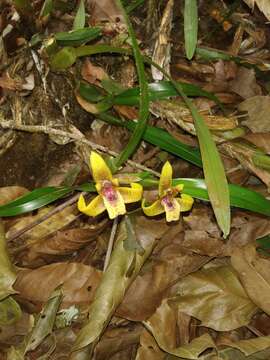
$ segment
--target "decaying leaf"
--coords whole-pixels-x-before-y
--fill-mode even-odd
[[[62,284],[63,300],[63,307],[68,307],[73,304],[78,304],[81,306],[88,304],[92,299],[101,277],[101,272],[90,266],[85,265],[81,263],[64,263],[55,263],[38,268],[34,270],[22,270],[18,272],[18,276],[14,288],[19,292],[20,297],[33,303],[39,305],[44,304],[54,289]]]
[[[152,335],[146,330],[144,330],[141,335],[140,338],[140,346],[137,351],[136,358],[136,360],[143,360],[147,359],[148,360],[165,360],[166,353],[160,349],[157,343]]]
[[[242,287],[236,275],[230,266],[213,267],[205,268],[187,276],[176,285],[174,289],[176,295],[170,299],[176,307],[177,305],[181,311],[200,320],[203,326],[209,327],[219,331],[229,331],[248,324],[251,318],[257,310],[256,306],[249,298]]]
[[[28,191],[26,188],[18,186],[7,186],[9,187],[4,187],[0,188],[0,204],[1,206],[6,204],[27,193]]]
[[[240,103],[238,107],[239,111],[248,112],[248,119],[242,122],[245,125],[254,133],[266,132],[270,131],[269,111],[270,103],[270,96],[254,96]]]
[[[270,154],[270,132],[266,132],[268,133],[250,133],[245,135],[244,138],[245,139],[249,141],[264,151],[266,152],[264,153]]]
[[[263,12],[266,18],[270,21],[270,5],[268,0],[244,0],[244,1],[250,8],[254,9],[255,4],[257,5],[259,9]]]
[[[199,355],[207,349],[211,348],[215,348],[215,344],[209,334],[205,334],[193,340],[188,344],[177,347],[177,329],[176,325],[177,313],[176,309],[168,304],[167,300],[164,300],[163,302],[152,317],[146,321],[144,323],[146,327],[153,335],[159,346],[163,351],[181,358],[188,359],[198,359]]]
[[[139,216],[135,216],[131,218],[135,233],[137,238],[144,250],[144,254],[140,254],[135,250],[131,251],[127,251],[124,246],[124,241],[128,235],[126,231],[125,222],[121,223],[115,246],[111,256],[110,262],[104,274],[101,282],[95,294],[95,298],[90,307],[89,312],[89,319],[80,331],[73,348],[74,359],[78,355],[86,351],[90,344],[94,344],[99,338],[102,332],[110,320],[116,308],[122,300],[127,289],[138,273],[144,263],[152,251],[155,241],[162,236],[164,229],[164,220],[155,220]]]
[[[269,315],[270,315],[270,281],[269,277],[270,261],[259,257],[256,252],[255,245],[250,244],[240,248],[235,248],[235,250],[232,254],[231,259],[232,267],[236,270],[238,275],[245,290],[250,298],[255,304]]]

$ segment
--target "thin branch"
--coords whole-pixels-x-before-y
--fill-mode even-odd
[[[101,152],[109,154],[115,157],[119,155],[118,153],[110,150],[106,147],[98,144],[86,139],[83,134],[76,128],[76,132],[69,132],[57,129],[42,125],[29,125],[17,124],[12,121],[9,121],[0,119],[0,126],[4,129],[11,129],[28,132],[35,133],[44,133],[50,135],[59,136],[67,138],[67,137],[79,143],[85,144],[91,147],[92,149],[101,151]],[[146,171],[158,177],[161,175],[159,173],[151,169],[131,160],[128,160],[127,163],[133,167],[141,170]]]

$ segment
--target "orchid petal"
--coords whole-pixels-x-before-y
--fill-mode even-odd
[[[167,203],[163,202],[162,203],[162,204],[164,207],[166,215],[166,221],[168,222],[175,221],[179,220],[180,216],[181,209],[180,208],[180,204],[175,200],[177,199],[173,198],[171,199],[170,200],[170,207]]]
[[[176,198],[176,199],[180,206],[181,212],[188,211],[191,209],[194,202],[194,199],[190,196],[186,194],[182,194],[181,197],[182,198]]]
[[[106,210],[103,200],[101,195],[97,195],[87,206],[86,204],[83,195],[80,195],[78,202],[78,209],[83,213],[89,216],[95,217],[96,216],[102,213],[102,212]]]
[[[103,199],[104,204],[106,208],[110,219],[114,219],[115,218],[119,215],[122,215],[126,213],[126,209],[124,200],[119,191],[116,190],[115,195],[116,193],[116,198],[114,201],[110,201],[104,196],[102,197]]]
[[[143,199],[142,204],[142,209],[145,214],[145,215],[150,216],[155,216],[164,213],[165,210],[163,206],[162,205],[160,200],[156,200],[152,205],[146,206],[145,203],[146,203],[145,199]]]
[[[92,151],[90,155],[90,164],[92,171],[92,175],[94,180],[97,184],[106,180],[112,182],[113,180],[112,174],[111,171],[102,157],[97,153],[93,151]]]
[[[163,166],[161,173],[159,184],[159,196],[161,197],[165,195],[166,191],[167,190],[171,188],[172,184],[172,167],[168,160]]]
[[[136,183],[130,183],[131,187],[118,187],[117,189],[121,195],[125,203],[132,203],[141,200],[143,189],[141,185]]]

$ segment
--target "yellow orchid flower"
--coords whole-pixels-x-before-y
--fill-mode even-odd
[[[100,214],[104,211],[107,210],[110,219],[115,219],[118,215],[122,215],[126,213],[126,203],[131,203],[139,201],[141,198],[143,189],[141,185],[136,183],[130,183],[130,187],[120,187],[118,179],[114,178],[109,168],[101,156],[93,150],[90,155],[90,164],[92,171],[92,173],[98,195],[87,205],[83,196],[81,195],[78,201],[78,210],[87,215],[94,217]]]
[[[142,204],[142,208],[144,212],[147,216],[155,216],[166,212],[166,220],[169,222],[178,220],[180,216],[180,212],[186,211],[190,210],[192,206],[194,201],[192,197],[183,193],[180,197],[177,197],[178,193],[183,189],[184,185],[180,184],[173,187],[172,184],[172,168],[171,164],[167,161],[163,166],[160,178],[159,185],[159,198],[152,204],[146,207],[146,202],[143,198]]]

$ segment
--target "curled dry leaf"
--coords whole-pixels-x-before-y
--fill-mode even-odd
[[[240,279],[242,284],[251,300],[260,308],[264,311],[270,316],[270,281],[269,277],[270,261],[259,257],[257,253],[254,245],[250,244],[244,247],[236,248],[231,257],[231,262],[233,267],[236,271]]]
[[[151,360],[165,360],[166,355],[159,347],[153,336],[146,330],[144,330],[141,335],[140,338],[140,346],[137,351],[136,358],[136,360],[146,360],[144,359]]]
[[[79,249],[95,239],[100,233],[104,228],[108,222],[106,219],[98,224],[89,225],[88,227],[84,228],[76,228],[58,231],[53,235],[42,239],[36,242],[30,246],[27,254],[27,258],[30,263],[34,260],[45,255],[65,255],[70,254],[75,251]]]
[[[246,125],[253,133],[268,132],[270,131],[269,111],[270,103],[270,96],[254,96],[240,103],[238,107],[239,111],[248,112],[248,119],[242,122],[242,124]]]
[[[4,205],[27,193],[28,191],[26,188],[18,186],[7,186],[9,187],[4,187],[0,188],[0,206]]]
[[[257,310],[256,306],[249,298],[245,292],[231,266],[221,266],[219,267],[203,269],[187,276],[182,280],[176,284],[174,288],[175,294],[170,300],[183,312],[200,320],[203,326],[206,326],[218,331],[229,331],[248,324],[251,318]]]
[[[49,296],[56,287],[62,284],[63,300],[62,307],[68,307],[73,304],[78,304],[83,306],[89,303],[92,299],[101,277],[101,272],[94,268],[80,263],[66,263],[56,263],[44,266],[34,270],[22,270],[18,272],[18,276],[15,284],[14,285],[15,290],[19,292],[20,297],[37,305],[41,305],[47,301]]]
[[[164,300],[153,316],[151,318],[144,322],[144,324],[148,330],[152,333],[159,346],[163,351],[181,358],[188,359],[198,359],[199,355],[207,349],[211,348],[215,348],[215,344],[209,334],[205,334],[193,340],[188,344],[178,347],[177,346],[177,309],[173,307],[168,304],[167,300]]]
[[[107,74],[102,67],[93,65],[90,61],[89,59],[86,59],[83,64],[81,71],[82,78],[91,84],[96,84],[97,80],[99,85],[99,81],[109,78]]]
[[[151,316],[159,305],[169,289],[175,281],[198,269],[208,261],[208,257],[190,253],[181,247],[183,237],[182,226],[176,224],[169,227],[164,227],[165,233],[155,248],[151,265],[143,273],[138,275],[128,290],[121,304],[117,310],[117,315],[135,321],[141,321],[145,320]]]
[[[164,228],[165,220],[160,220],[150,219],[135,213],[133,215],[129,215],[129,219],[133,228],[132,237],[135,235],[136,241],[140,244],[144,251],[141,253],[136,250],[127,250],[125,245],[127,238],[132,235],[127,229],[124,221],[121,222],[115,246],[113,250],[109,264],[102,278],[102,280],[95,294],[94,300],[90,306],[89,313],[89,319],[80,331],[74,345],[72,358],[83,353],[85,348],[97,341],[109,322],[117,307],[122,301],[126,291],[129,286],[136,277],[142,266],[150,254],[156,241],[161,238],[164,232]]]
[[[259,148],[260,148],[266,152],[264,153],[270,154],[270,132],[266,133],[250,133],[244,136],[244,140],[245,139],[249,141]]]
[[[259,9],[263,12],[266,18],[270,21],[270,5],[268,0],[244,0],[245,3],[252,9],[254,9],[255,4],[257,5]]]

